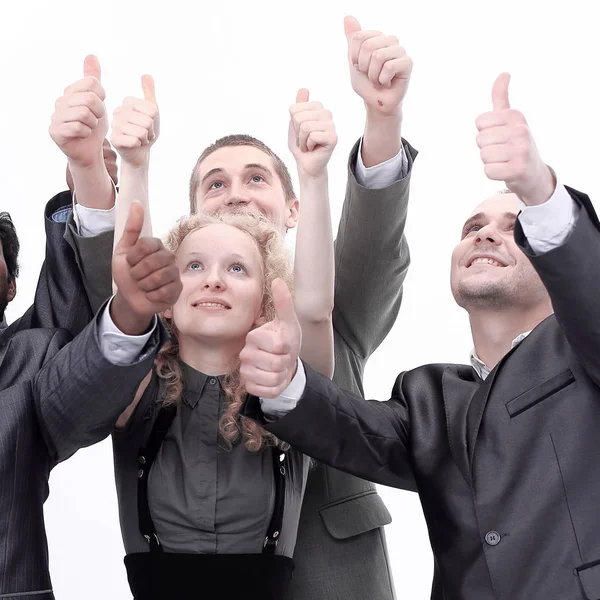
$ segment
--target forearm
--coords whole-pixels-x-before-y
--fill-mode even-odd
[[[144,226],[140,235],[143,237],[152,235],[152,228],[149,207],[149,195],[148,191],[149,169],[149,160],[139,167],[135,166],[123,161],[121,169],[121,175],[119,193],[117,201],[117,212],[115,228],[115,245],[120,240],[123,232],[131,204],[135,201],[141,202],[145,215]]]
[[[89,165],[85,166],[78,165],[69,160],[69,169],[73,178],[74,192],[77,203],[88,208],[107,210],[113,207],[115,202],[115,197],[114,186],[105,165],[102,150],[100,148],[98,159]]]
[[[518,219],[515,229],[515,239],[521,248],[529,258],[549,293],[555,315],[570,345],[590,376],[600,385],[600,359],[598,355],[598,348],[600,344],[600,305],[597,301],[599,294],[597,266],[600,262],[600,224],[589,199],[585,194],[569,189],[570,195],[581,207],[577,221],[569,235],[563,243],[541,254],[535,251],[524,233],[524,228]]]
[[[321,176],[313,177],[300,174],[300,195],[302,206],[296,240],[294,267],[295,308],[300,322],[307,321],[315,323],[323,322],[331,318],[334,296],[334,257],[332,229],[329,203],[328,180],[327,172],[325,170]]]
[[[105,334],[102,329],[102,311],[94,320],[70,343],[65,346],[47,362],[36,378],[34,388],[37,411],[41,429],[52,456],[57,462],[66,459],[78,449],[95,443],[109,435],[117,419],[134,397],[138,384],[150,369],[156,352],[166,340],[164,329],[159,325],[148,337],[148,341],[134,353],[131,359],[120,365],[108,355],[101,340]],[[119,344],[109,344],[110,349]]]
[[[358,183],[354,173],[359,145],[355,146],[350,156],[346,197],[340,220],[335,248],[335,274],[334,325],[337,332],[357,356],[364,359],[368,358],[386,336],[396,317],[401,303],[402,286],[410,261],[409,251],[404,232],[407,215],[411,170],[416,151],[405,141],[406,156],[408,163],[408,175],[383,189],[367,189]]]
[[[301,452],[331,466],[368,480],[396,487],[407,487],[412,480],[408,456],[408,410],[401,394],[401,376],[396,382],[394,399],[386,402],[368,401],[341,389],[333,383],[306,367],[306,383],[302,396],[296,404],[277,398],[272,400],[249,397],[240,413],[257,421],[266,429]],[[277,408],[269,412],[269,403]]]
[[[368,168],[382,163],[392,158],[398,154],[402,148],[401,130],[402,118],[402,110],[401,107],[391,115],[374,114],[368,108],[367,110],[361,154],[364,165]]]

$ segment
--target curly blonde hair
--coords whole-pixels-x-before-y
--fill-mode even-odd
[[[225,224],[241,230],[253,239],[258,249],[262,261],[263,291],[259,324],[271,321],[275,316],[271,285],[275,278],[282,278],[292,291],[292,265],[290,255],[283,243],[283,237],[274,224],[261,215],[243,212],[220,211],[216,213],[201,213],[181,218],[166,236],[165,246],[175,253],[186,237],[193,232],[214,224]],[[227,408],[219,421],[219,432],[228,450],[241,438],[249,451],[258,451],[265,446],[283,446],[274,435],[266,431],[255,422],[238,414],[247,393],[241,380],[238,362],[232,372],[225,376],[223,383],[223,389],[228,400]],[[164,405],[178,405],[183,389],[182,375],[179,360],[179,344],[177,328],[172,320],[163,317],[163,321],[172,338],[158,353],[155,363],[158,376],[165,382],[166,390],[163,400]]]

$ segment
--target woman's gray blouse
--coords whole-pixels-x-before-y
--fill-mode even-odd
[[[181,362],[184,390],[175,417],[151,469],[148,484],[149,507],[159,540],[166,552],[221,554],[261,553],[268,526],[273,513],[275,489],[271,448],[250,453],[241,442],[228,451],[218,433],[218,421],[226,406],[227,399],[221,388],[220,378],[205,375]],[[138,466],[137,459],[138,450],[145,444],[161,405],[165,384],[153,373],[152,379],[125,428],[113,433],[114,461],[122,536],[127,554],[149,551],[148,544],[139,531],[137,504]],[[284,519],[276,553],[292,557],[295,545],[301,505],[309,464],[309,458],[293,450],[288,450]]]

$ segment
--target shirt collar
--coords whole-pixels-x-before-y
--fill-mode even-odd
[[[470,354],[470,362],[473,368],[481,379],[485,380],[491,371],[487,366],[477,355],[473,347]],[[526,338],[531,332],[531,330],[518,335],[511,343],[511,349],[513,348]]]

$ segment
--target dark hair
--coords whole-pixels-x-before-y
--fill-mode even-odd
[[[0,212],[0,240],[6,265],[8,277],[9,280],[15,280],[18,276],[19,270],[18,257],[20,245],[14,224],[8,212]]]
[[[190,214],[196,214],[196,196],[197,190],[200,185],[199,172],[199,166],[205,158],[217,150],[224,147],[239,146],[251,146],[260,150],[272,158],[275,170],[281,181],[285,196],[286,203],[290,203],[295,197],[292,180],[289,172],[284,162],[265,144],[259,140],[251,136],[243,134],[233,134],[221,138],[206,148],[202,153],[198,159],[192,173],[189,186],[190,200]]]

